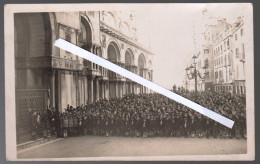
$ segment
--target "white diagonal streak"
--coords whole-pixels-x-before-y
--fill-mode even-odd
[[[156,84],[137,75],[111,62],[83,49],[64,40],[59,38],[59,39],[55,41],[54,45],[58,47],[81,57],[101,66],[112,71],[125,77],[140,84],[157,92],[163,95],[184,105],[208,117],[230,128],[232,128],[234,123],[234,121],[227,118],[202,106],[181,96],[166,89]]]

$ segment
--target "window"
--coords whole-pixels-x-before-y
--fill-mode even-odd
[[[240,49],[236,48],[236,58],[240,57],[239,56],[239,50]]]
[[[215,79],[219,78],[218,77],[218,72],[215,72]]]
[[[237,34],[235,34],[235,40],[237,40]]]
[[[229,49],[230,48],[229,39],[227,41],[227,48]]]
[[[240,33],[241,36],[243,36],[243,28],[241,28]]]
[[[208,63],[209,65],[208,59],[205,59],[205,62],[204,60],[206,68],[208,68]]]
[[[245,61],[245,53],[244,44],[242,44],[242,57],[241,55],[243,61],[244,59]]]
[[[65,34],[65,40],[69,42],[71,42],[71,35],[69,34]]]
[[[204,49],[204,54],[209,54],[209,49]]]
[[[231,57],[229,53],[228,58],[228,65],[231,65]]]
[[[239,77],[239,66],[237,64],[236,71],[236,76],[238,80]]]
[[[71,42],[71,34],[65,33],[65,40],[69,42]],[[64,52],[69,54],[71,52],[66,51]]]

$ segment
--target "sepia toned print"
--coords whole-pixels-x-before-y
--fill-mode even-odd
[[[5,78],[15,82],[6,86],[14,89],[13,95],[9,95],[15,106],[11,107],[8,115],[16,126],[8,127],[7,135],[12,136],[11,143],[7,149],[12,150],[16,155],[9,158],[11,160],[143,160],[248,160],[254,158],[254,130],[247,125],[253,124],[254,104],[247,100],[254,95],[254,88],[249,86],[248,80],[253,80],[253,65],[252,19],[252,12],[249,4],[210,4],[198,5],[194,4],[168,5],[157,4],[152,5],[146,4],[146,10],[141,10],[138,6],[127,4],[122,4],[120,10],[117,4],[105,6],[101,4],[90,5],[84,4],[86,8],[57,10],[50,9],[33,11],[13,12],[12,30],[13,42],[9,43],[13,49],[13,55],[11,60],[14,64],[14,76]],[[54,46],[53,44],[59,37],[65,40],[112,62],[144,78],[154,82],[213,111],[235,121],[234,127],[230,129],[212,120],[189,108],[124,77],[106,69],[96,64]],[[192,6],[192,10],[186,11]],[[224,15],[221,10],[226,11]]]

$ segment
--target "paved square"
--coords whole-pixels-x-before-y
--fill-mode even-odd
[[[220,139],[192,138],[177,138],[169,137],[141,138],[119,137],[112,137],[90,136],[82,136],[80,137],[72,137],[68,138],[27,150],[24,150],[18,153],[18,158],[54,158],[77,157],[105,157],[128,156],[161,156],[184,155],[211,155],[218,154],[216,155],[227,154],[243,154],[247,152],[247,140],[241,139]]]

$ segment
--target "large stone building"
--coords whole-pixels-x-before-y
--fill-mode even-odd
[[[194,26],[194,37],[193,35],[194,43],[194,47],[195,49],[193,53],[190,57],[189,65],[194,63],[193,62],[192,58],[194,54],[197,57],[195,61],[196,61],[196,68],[198,72],[197,81],[197,91],[213,90],[213,80],[214,76],[213,65],[213,50],[212,48],[213,42],[216,38],[216,34],[218,31],[219,26],[216,23],[216,19],[208,15],[207,9],[202,11],[202,16],[201,20],[197,21]],[[192,80],[191,84],[194,84],[194,80]]]
[[[233,94],[245,94],[245,66],[244,68],[245,60],[245,51],[244,28],[244,24],[242,18],[238,17],[237,21],[232,25],[230,24],[227,29],[221,31],[218,36],[214,43],[213,47],[214,55],[214,72],[215,70],[214,79],[214,83],[215,91],[224,92],[229,92]]]
[[[49,106],[55,107],[58,111],[64,111],[68,104],[75,107],[102,98],[111,99],[109,98],[121,97],[126,94],[135,93],[148,93],[150,90],[102,67],[56,47],[53,44],[56,39],[62,38],[93,53],[136,73],[143,77],[152,81],[153,77],[152,61],[153,53],[137,42],[138,40],[136,33],[135,16],[133,12],[108,11],[90,11],[88,12],[54,13],[28,13],[15,14],[14,18],[15,32],[15,59],[16,81],[16,102],[17,124],[17,135],[21,138],[28,133],[28,113],[32,110],[37,111],[41,111]]]
[[[233,94],[245,94],[245,59],[245,46],[244,25],[242,17],[238,17],[236,22],[233,24],[228,23],[225,18],[208,17],[207,10],[203,10],[202,15],[202,20],[197,22],[195,26],[194,36],[194,40],[195,50],[193,55],[192,53],[187,62],[187,66],[189,66],[193,63],[191,59],[194,54],[196,55],[196,67],[199,73],[197,80],[197,91],[213,90],[219,92],[229,92]],[[194,80],[191,80],[190,85],[194,85]]]

